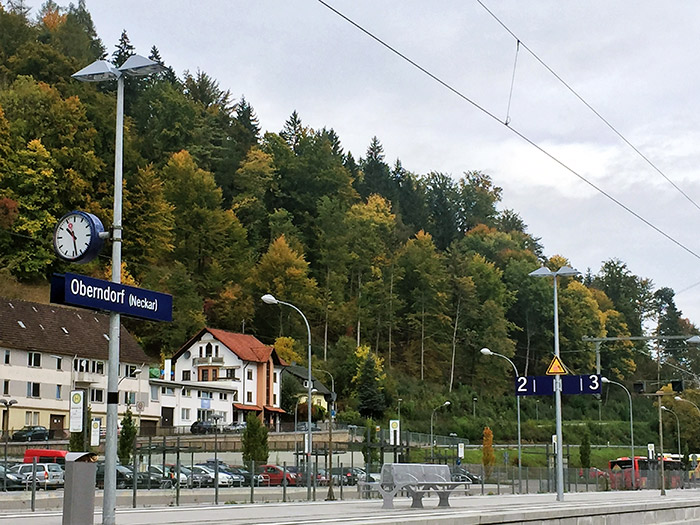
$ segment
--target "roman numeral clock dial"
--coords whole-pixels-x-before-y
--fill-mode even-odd
[[[105,230],[100,220],[92,214],[80,211],[72,211],[59,219],[54,232],[53,244],[56,255],[66,261],[76,263],[87,263],[98,255],[103,244],[103,240],[100,234]]]

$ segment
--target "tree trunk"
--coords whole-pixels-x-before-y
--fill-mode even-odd
[[[449,392],[452,392],[453,383],[454,375],[455,362],[456,348],[457,334],[461,302],[461,298],[458,298],[457,308],[456,312],[453,332],[452,349],[451,367],[449,388]]]

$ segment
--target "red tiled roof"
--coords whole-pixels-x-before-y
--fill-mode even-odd
[[[264,408],[266,411],[283,413],[287,414],[285,410],[281,408],[275,407],[269,405],[265,405]]]
[[[50,304],[35,303],[12,299],[0,298],[0,347],[11,349],[34,351],[104,360],[108,359],[109,316],[86,309],[78,309]],[[155,361],[148,357],[130,333],[122,325],[120,333],[120,361],[135,364],[150,363]]]
[[[244,361],[258,362],[263,363],[268,361],[272,352],[273,347],[265,345],[252,335],[235,333],[219,329],[207,328],[206,330],[210,332],[213,336],[224,344]]]

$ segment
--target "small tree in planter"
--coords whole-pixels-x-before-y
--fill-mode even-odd
[[[483,432],[482,447],[482,464],[484,468],[485,478],[490,478],[495,464],[495,457],[493,445],[493,433],[489,427],[485,427]]]

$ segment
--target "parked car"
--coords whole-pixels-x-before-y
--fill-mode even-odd
[[[193,470],[187,467],[181,466],[181,473],[185,474],[187,478],[186,484],[189,488],[198,487],[211,487],[214,485],[214,481],[212,477],[204,470],[200,469]]]
[[[36,463],[36,482],[38,487],[46,489],[53,488],[58,488],[64,486],[64,471],[62,467],[56,463]],[[34,464],[23,463],[15,466],[10,469],[10,473],[14,473],[21,478],[22,483],[27,484],[32,483],[32,475]]]
[[[219,477],[223,473],[231,476],[232,480],[232,485],[235,486],[240,487],[244,485],[245,480],[244,476],[239,473],[234,471],[231,467],[222,461],[218,459],[219,471]],[[205,465],[209,467],[213,471],[215,471],[217,461],[213,458],[206,461]]]
[[[49,439],[49,432],[47,428],[43,426],[34,425],[30,426],[26,426],[14,433],[11,438],[12,441],[45,441]]]
[[[258,474],[254,476],[246,467],[235,465],[229,465],[229,470],[233,473],[243,476],[244,480],[243,482],[244,486],[250,486],[251,482],[251,477],[256,486],[263,484],[264,479],[262,475]]]
[[[133,472],[129,469],[121,465],[116,465],[116,489],[123,489],[133,487]],[[105,464],[102,462],[97,464],[96,475],[96,484],[97,488],[104,489]]]
[[[191,468],[193,472],[204,473],[208,474],[213,481],[215,478],[215,472],[213,468],[206,464],[198,464]],[[228,474],[224,472],[219,471],[218,477],[219,481],[218,485],[220,486],[229,487],[233,486],[234,482],[233,478]]]
[[[331,470],[334,484],[339,485],[341,484],[346,485],[356,485],[357,481],[357,474],[352,468],[348,467],[336,467]]]
[[[5,471],[4,467],[0,465],[0,487],[5,487],[9,490],[22,490],[25,486],[20,475],[9,471]]]
[[[297,486],[297,474],[287,470],[286,474],[281,466],[273,465],[269,464],[265,465],[256,466],[257,473],[263,476],[263,483],[267,485],[281,485],[284,483],[288,485]]]
[[[208,421],[200,421],[198,420],[193,423],[190,428],[191,433],[196,434],[206,434],[214,432],[214,426],[212,422]]]
[[[466,481],[470,482],[474,484],[481,484],[482,480],[481,476],[475,474],[469,471],[463,467],[455,467],[452,471],[452,481]]]
[[[247,427],[246,422],[235,422],[222,427],[222,432],[231,433],[242,433]]]
[[[297,423],[296,431],[300,432],[306,432],[308,428],[308,422],[304,421],[305,422],[301,422]],[[321,429],[317,424],[312,422],[311,427],[311,431],[313,432],[322,430]]]
[[[149,471],[154,474],[161,477],[161,478],[170,479],[174,482],[176,478],[176,465],[166,464],[165,467],[165,472],[162,465],[152,465],[149,467]],[[181,465],[180,478],[180,484],[183,485],[187,483],[187,475],[182,472],[182,467]]]

